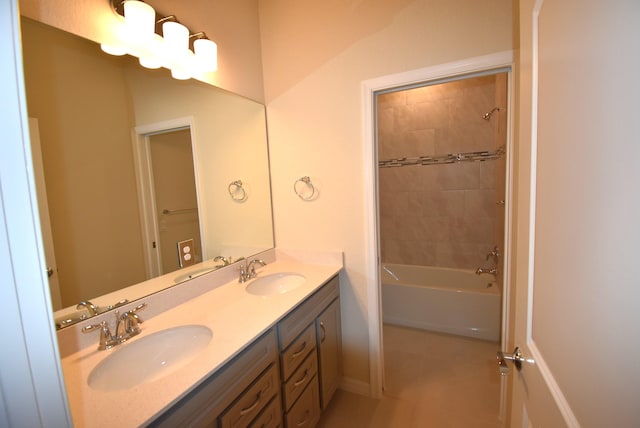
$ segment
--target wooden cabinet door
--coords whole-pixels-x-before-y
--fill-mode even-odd
[[[325,410],[331,398],[338,387],[341,380],[342,372],[341,362],[342,358],[341,320],[340,309],[340,299],[336,298],[316,319],[316,334],[318,342],[319,373],[320,387],[321,409]]]

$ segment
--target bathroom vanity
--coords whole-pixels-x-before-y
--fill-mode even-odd
[[[212,288],[206,292],[144,320],[141,335],[108,351],[97,350],[97,335],[92,344],[63,355],[63,366],[70,407],[75,426],[140,426],[169,427],[182,426],[215,427],[313,427],[318,422],[322,409],[326,408],[341,379],[341,335],[339,281],[338,274],[342,267],[342,255],[314,257],[311,264],[304,258],[274,250],[273,261],[266,256],[267,265],[258,269],[257,277],[244,283],[238,282],[236,265],[197,278],[176,288],[175,293],[184,293],[186,288]],[[180,329],[197,331],[207,329],[211,332],[202,346],[175,364],[169,359],[169,366],[138,381],[133,381],[127,376],[124,384],[117,382],[99,386],[93,381],[105,360],[124,353],[127,347],[134,349],[145,342]],[[295,276],[305,278],[284,292],[269,290],[259,295],[246,291],[256,285]],[[171,299],[171,289],[145,299],[149,308],[163,304],[159,299]],[[143,373],[154,361],[135,362],[133,357],[131,364],[139,364]],[[85,345],[87,335],[78,335]],[[118,373],[112,373],[116,381]]]
[[[249,426],[266,427],[313,427],[320,418],[321,401],[324,408],[337,388],[340,377],[340,363],[341,341],[339,303],[339,283],[337,275],[298,306],[274,327],[252,343],[237,357],[204,382],[199,387],[153,422],[150,426],[159,427],[192,426],[201,427],[245,427]]]

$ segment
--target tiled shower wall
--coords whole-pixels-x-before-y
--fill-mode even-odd
[[[504,157],[498,160],[434,165],[379,168],[379,185],[381,250],[382,262],[471,269],[492,264],[484,259],[495,245],[501,245],[504,227],[504,206],[497,201],[504,201],[505,163]],[[378,99],[378,159],[382,160],[408,157],[442,155],[454,153],[494,150],[506,143],[506,74],[500,74],[473,78],[380,95]],[[486,121],[482,116],[497,106],[501,108]]]

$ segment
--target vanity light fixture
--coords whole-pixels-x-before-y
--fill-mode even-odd
[[[216,71],[218,67],[217,56],[217,44],[213,41],[207,38],[206,34],[204,32],[200,32],[189,36],[195,39],[193,43],[195,55],[196,68],[202,72],[211,72]]]
[[[113,10],[124,18],[120,26],[114,26],[112,33],[112,40],[108,43],[101,44],[101,49],[105,52],[112,55],[123,55],[128,54],[138,57],[140,64],[144,67],[153,69],[163,67],[170,69],[173,78],[183,80],[188,79],[199,73],[217,71],[217,44],[207,38],[204,32],[196,33],[190,36],[190,32],[188,28],[177,21],[176,17],[172,15],[156,20],[156,12],[153,7],[139,0],[110,0]],[[162,36],[155,32],[156,24],[161,24]],[[194,37],[193,50],[190,49],[190,41]]]

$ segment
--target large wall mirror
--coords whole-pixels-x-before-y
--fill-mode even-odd
[[[172,79],[168,70],[144,70],[133,57],[115,57],[104,54],[97,44],[27,18],[22,18],[22,35],[27,102],[34,153],[34,168],[38,189],[44,239],[51,236],[51,246],[45,244],[56,322],[63,326],[89,314],[88,308],[75,308],[81,301],[89,301],[103,311],[123,300],[135,300],[189,278],[189,272],[202,272],[222,264],[211,260],[219,256],[232,261],[242,256],[246,257],[274,247],[265,108],[259,103],[194,80],[180,81]],[[186,246],[190,256],[181,258]]]

